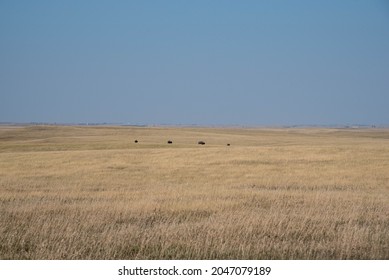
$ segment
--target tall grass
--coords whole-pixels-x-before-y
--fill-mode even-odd
[[[354,130],[328,129],[250,129],[174,128],[92,127],[0,127],[0,259],[389,259],[389,131],[376,129]],[[198,139],[207,142],[204,146],[197,145]],[[167,139],[173,139],[173,145],[166,144]]]

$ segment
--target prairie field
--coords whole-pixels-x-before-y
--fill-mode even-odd
[[[235,128],[96,126],[0,126],[0,259],[313,259],[389,259],[389,129],[368,128],[360,129],[298,128]],[[207,144],[197,145],[200,140]]]

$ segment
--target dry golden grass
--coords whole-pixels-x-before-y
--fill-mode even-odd
[[[0,130],[0,259],[389,259],[389,130],[371,129],[257,129],[90,127],[64,127],[42,126],[12,127],[2,126]],[[205,140],[206,146],[197,145],[198,140]],[[173,140],[173,145],[165,144],[168,139]]]

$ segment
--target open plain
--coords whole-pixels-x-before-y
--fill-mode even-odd
[[[389,129],[271,128],[126,127],[92,126],[0,126],[0,259],[389,259]],[[198,145],[198,141],[204,141],[206,145]]]

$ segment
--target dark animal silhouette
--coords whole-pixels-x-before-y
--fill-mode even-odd
[[[229,142],[227,145],[228,146],[230,146]]]
[[[173,142],[170,140],[167,141],[168,144],[172,144]]]
[[[133,141],[136,143],[138,143],[138,140]]]
[[[203,141],[199,141],[198,144],[201,145],[205,145],[205,142]]]

